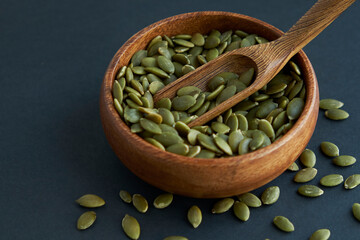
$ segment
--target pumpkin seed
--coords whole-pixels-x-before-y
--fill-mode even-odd
[[[154,139],[161,143],[164,147],[167,147],[173,145],[177,143],[182,143],[184,140],[178,135],[172,132],[164,132],[160,134],[154,136]]]
[[[126,69],[127,67],[126,66],[122,66],[118,72],[117,76],[116,77],[117,81],[118,80],[125,75]]]
[[[343,176],[339,174],[331,174],[326,176],[325,176],[320,179],[320,184],[327,187],[333,187],[338,185],[342,183],[343,181]]]
[[[248,207],[260,207],[262,204],[260,199],[255,195],[251,193],[245,193],[238,196],[237,196],[240,201],[245,203]]]
[[[250,212],[249,208],[244,202],[236,201],[235,202],[233,206],[233,209],[235,216],[239,219],[243,221],[247,221],[248,220],[250,216]]]
[[[217,122],[213,122],[211,125],[212,130],[213,130],[218,133],[222,133],[225,134],[229,132],[230,132],[230,127],[223,123]]]
[[[214,158],[215,156],[215,152],[204,149],[201,149],[200,153],[194,157],[198,158]]]
[[[169,193],[164,193],[155,198],[153,204],[155,208],[162,209],[167,207],[172,203],[173,199],[173,194]]]
[[[216,99],[216,103],[217,105],[225,101],[235,95],[236,91],[236,86],[232,85],[232,86],[227,87],[223,89],[219,95],[218,95]]]
[[[252,135],[252,139],[249,144],[249,148],[252,150],[256,150],[257,149],[263,144],[265,139],[263,133],[262,135],[260,131],[255,131]]]
[[[217,48],[212,48],[211,50],[210,48],[206,54],[206,57],[205,57],[208,62],[218,57],[219,56],[219,52]]]
[[[113,97],[118,100],[120,104],[122,103],[123,99],[123,91],[118,81],[116,80],[115,79],[113,86]]]
[[[326,110],[333,109],[337,109],[343,107],[344,103],[335,99],[322,99],[321,101],[320,99],[319,107],[322,109]]]
[[[163,239],[164,240],[188,240],[188,238],[181,236],[169,236]]]
[[[200,208],[198,206],[194,205],[188,211],[187,216],[188,220],[193,227],[194,228],[196,228],[201,224],[202,220],[202,214]]]
[[[133,194],[132,199],[133,206],[141,213],[146,213],[148,209],[148,203],[146,199],[140,194]]]
[[[215,144],[222,150],[222,151],[231,156],[232,155],[233,155],[232,149],[231,148],[227,142],[222,138],[218,136],[214,137],[214,139]]]
[[[93,211],[87,211],[80,216],[77,221],[77,229],[80,230],[84,230],[92,226],[96,219],[96,213]]]
[[[126,214],[122,220],[122,227],[126,235],[131,239],[135,240],[139,239],[140,235],[140,225],[137,220],[133,217],[127,214]]]
[[[198,33],[196,33],[192,36],[191,41],[193,43],[195,44],[193,45],[199,46],[203,46],[205,43],[205,39],[202,34]]]
[[[149,89],[150,93],[154,95],[155,94],[165,86],[161,81],[155,81],[151,83],[150,82]]]
[[[126,79],[128,83],[129,82],[134,79],[134,76],[132,71],[130,67],[129,67],[126,69],[125,76]]]
[[[261,198],[263,204],[268,205],[274,204],[278,199],[280,195],[280,188],[277,186],[272,186],[270,187],[269,187],[262,193]]]
[[[292,171],[298,171],[299,169],[298,164],[297,166],[296,162],[293,162],[287,169],[287,170]]]
[[[352,211],[355,218],[359,221],[360,221],[360,204],[358,203],[354,203],[352,207]]]
[[[303,165],[308,168],[311,168],[315,166],[316,162],[316,156],[314,152],[309,149],[305,149],[301,154],[300,156],[300,160]]]
[[[252,81],[254,75],[255,69],[253,68],[251,68],[241,74],[239,77],[239,80],[245,84],[246,86],[250,86],[249,85]]]
[[[252,140],[252,138],[245,138],[241,140],[238,147],[238,154],[241,155],[245,154],[249,152],[249,145]]]
[[[259,122],[258,126],[259,130],[263,131],[270,139],[274,139],[275,137],[275,133],[273,128],[271,124],[266,120],[265,119],[261,119]]]
[[[175,43],[178,45],[186,47],[191,48],[195,46],[194,43],[191,42],[183,39],[176,39],[176,38],[172,40],[174,44]]]
[[[339,156],[339,148],[334,144],[330,142],[322,142],[320,146],[323,153],[327,156],[331,157],[335,157]]]
[[[140,124],[142,128],[151,133],[156,134],[161,134],[162,132],[162,131],[159,125],[156,123],[152,121],[145,118],[141,118],[140,120]]]
[[[232,152],[237,152],[238,148],[239,145],[241,141],[244,137],[239,129],[235,131],[230,133],[229,135],[228,142]]]
[[[225,198],[221,200],[220,200],[214,204],[212,209],[211,212],[216,214],[223,213],[227,211],[232,207],[234,203],[234,199],[230,198]]]
[[[145,71],[153,74],[161,78],[169,78],[171,77],[167,74],[169,73],[167,73],[161,69],[156,67],[145,67],[144,69]]]
[[[309,197],[316,197],[321,196],[324,192],[323,190],[316,186],[312,185],[304,185],[298,188],[298,193],[304,196]]]
[[[187,74],[192,71],[196,69],[191,65],[184,65],[182,68],[182,73],[183,75]]]
[[[161,99],[155,103],[156,107],[159,108],[164,108],[170,110],[171,108],[171,100],[168,98],[163,98]]]
[[[170,110],[169,110],[165,108],[160,108],[158,109],[160,116],[161,114],[163,121],[161,121],[165,124],[166,124],[170,126],[174,126],[173,125],[175,122],[174,117]]]
[[[210,79],[208,83],[208,87],[210,91],[213,91],[221,85],[224,85],[225,83],[225,81],[223,77],[216,75],[216,76]]]
[[[80,198],[75,201],[81,206],[89,208],[95,208],[100,207],[104,205],[105,205],[105,201],[100,197],[94,194],[87,194],[80,197]]]
[[[174,126],[177,131],[178,131],[180,135],[187,136],[187,135],[190,130],[190,128],[185,123],[181,121],[177,121],[175,124],[175,126]]]
[[[310,240],[328,240],[330,237],[330,230],[326,229],[320,229],[316,231],[311,235]]]
[[[303,110],[304,106],[304,100],[300,98],[295,98],[291,100],[287,106],[286,113],[287,111],[287,115],[290,120],[294,120],[298,118],[301,114]]]
[[[315,177],[317,173],[317,169],[309,167],[303,169],[298,172],[297,173],[294,177],[294,181],[299,183],[303,183],[308,182],[315,178]]]
[[[225,86],[226,85],[221,85],[219,86],[212,92],[206,97],[206,100],[211,101],[214,99],[224,90]]]
[[[144,67],[157,67],[157,61],[155,57],[146,57],[141,60],[141,65]]]
[[[345,111],[341,109],[329,109],[325,111],[325,115],[328,119],[335,120],[343,120],[348,118],[349,116],[349,114]]]
[[[274,103],[271,99],[265,101],[260,104],[258,109],[256,113],[256,117],[259,118],[264,118],[272,111],[278,107],[278,104]]]
[[[345,189],[352,189],[358,186],[359,184],[360,186],[360,174],[355,174],[350,176],[345,180],[344,185]]]
[[[343,167],[353,165],[356,161],[356,160],[353,156],[345,155],[340,155],[342,156],[335,157],[332,161],[335,165]]]
[[[114,99],[114,103],[115,109],[116,109],[120,116],[124,117],[124,110],[123,108],[117,99]]]
[[[146,141],[155,146],[156,147],[160,148],[160,149],[165,151],[165,147],[158,141],[153,138],[145,138],[145,142]]]
[[[166,151],[174,153],[179,155],[183,155],[184,156],[188,154],[189,150],[189,146],[186,144],[182,143],[178,143],[173,145],[172,145],[166,148]]]
[[[293,232],[295,230],[294,226],[289,219],[283,216],[276,216],[273,220],[274,225],[279,229],[285,232]]]
[[[132,199],[132,198],[129,192],[128,192],[124,190],[120,190],[119,195],[122,200],[126,203],[131,203]]]
[[[196,99],[192,96],[188,95],[184,95],[179,97],[180,96],[175,97],[172,101],[172,107],[177,111],[185,111],[187,110],[194,105],[195,105],[196,101]]]
[[[204,47],[205,49],[209,49],[217,47],[220,43],[220,38],[216,36],[212,35],[208,36],[205,40]]]
[[[187,155],[189,157],[196,157],[201,151],[201,147],[199,146],[195,146],[191,147]]]
[[[213,139],[213,138],[210,137],[202,133],[200,133],[197,135],[197,139],[200,144],[201,145],[207,149],[213,151],[217,153],[222,153],[222,152],[216,145]]]
[[[158,66],[164,71],[170,74],[174,73],[175,72],[175,68],[173,63],[166,57],[162,56],[159,56],[157,59]]]

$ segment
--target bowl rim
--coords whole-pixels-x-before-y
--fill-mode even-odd
[[[215,16],[224,15],[224,16],[241,18],[264,26],[269,31],[276,34],[279,37],[284,34],[282,31],[270,24],[256,18],[241,14],[231,12],[219,11],[197,11],[171,16],[156,22],[144,28],[136,33],[123,44],[117,51],[111,60],[106,71],[103,81],[100,97],[111,99],[112,101],[106,100],[105,103],[106,111],[110,113],[112,118],[114,118],[119,124],[115,126],[118,131],[125,131],[129,137],[132,137],[144,144],[144,148],[152,149],[152,151],[160,151],[172,161],[180,164],[213,165],[219,166],[224,165],[236,165],[239,163],[246,164],[247,162],[256,160],[256,159],[277,151],[291,139],[299,130],[296,127],[309,118],[309,111],[315,103],[318,90],[317,82],[315,72],[310,61],[303,50],[302,50],[293,57],[301,59],[302,65],[307,66],[308,73],[303,78],[305,85],[312,83],[312,85],[306,87],[307,91],[304,108],[302,113],[291,129],[278,140],[265,147],[243,155],[230,156],[215,158],[196,158],[184,156],[164,151],[152,145],[136,134],[131,132],[129,127],[122,119],[114,107],[112,93],[111,89],[117,72],[120,68],[119,64],[121,57],[121,53],[138,41],[151,29],[165,25],[177,20],[178,18],[191,17],[203,15],[211,15]],[[309,94],[309,90],[313,93],[314,94]],[[309,95],[311,95],[312,99],[309,99]],[[161,161],[161,159],[156,159],[156,161]]]

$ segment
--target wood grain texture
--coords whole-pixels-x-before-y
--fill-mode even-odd
[[[159,91],[154,98],[155,102],[160,99],[165,97],[172,98],[176,96],[176,93],[179,88],[190,85],[196,86],[205,91],[207,90],[208,81],[218,73],[227,71],[239,74],[250,68],[256,68],[256,78],[250,86],[207,112],[188,124],[191,127],[204,124],[213,119],[260,89],[265,85],[285,66],[288,61],[308,43],[313,39],[333,21],[356,0],[320,0],[309,9],[289,31],[279,38],[269,43],[256,45],[231,51],[224,54],[175,81]]]
[[[202,198],[208,198],[232,196],[255,189],[269,182],[278,176],[292,164],[306,146],[314,130],[318,114],[319,96],[317,81],[313,68],[305,53],[301,51],[295,56],[295,60],[301,68],[307,91],[304,111],[292,129],[279,140],[265,148],[240,156],[211,159],[201,159],[185,157],[160,150],[130,131],[129,127],[124,123],[114,108],[111,91],[114,79],[119,68],[128,64],[132,55],[137,51],[145,48],[148,42],[157,35],[166,35],[171,36],[182,33],[192,34],[198,32],[205,34],[212,29],[217,29],[221,31],[242,29],[274,41],[284,33],[274,27],[257,19],[235,13],[206,11],[182,14],[159,21],[142,30],[129,39],[118,51],[111,61],[104,77],[100,94],[100,113],[105,134],[113,150],[127,168],[143,180],[165,191],[187,196]]]

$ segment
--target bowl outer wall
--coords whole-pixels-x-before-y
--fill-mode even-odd
[[[302,70],[303,77],[307,88],[307,93],[304,110],[292,129],[279,140],[260,150],[240,156],[210,159],[201,159],[185,157],[160,150],[130,131],[129,127],[124,123],[114,108],[111,90],[116,74],[121,67],[128,64],[133,54],[140,49],[144,49],[150,40],[158,35],[166,35],[170,36],[182,33],[192,34],[197,32],[206,33],[213,29],[222,31],[238,29],[257,34],[270,40],[274,40],[283,34],[282,31],[266,23],[254,18],[239,14],[227,12],[206,11],[182,14],[165,19],[148,26],[131,37],[117,52],[111,61],[104,77],[100,95],[100,114],[105,134],[113,150],[126,167],[143,180],[165,191],[187,196],[201,198],[212,198],[232,196],[255,189],[269,182],[278,176],[294,162],[306,146],[312,135],[316,124],[318,113],[319,96],[318,85],[313,67],[303,51],[294,56],[296,61]]]

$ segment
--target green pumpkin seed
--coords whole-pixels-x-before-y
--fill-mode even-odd
[[[189,150],[189,146],[186,144],[182,143],[178,143],[173,145],[172,145],[166,148],[166,151],[174,153],[179,155],[183,155],[184,156],[188,154]]]
[[[164,47],[159,47],[158,49],[158,53],[163,56],[167,58],[167,59],[171,59],[172,57],[172,55],[168,48]]]
[[[160,127],[163,133],[166,132],[171,132],[177,135],[178,135],[178,133],[176,129],[171,126],[164,124],[159,124]]]
[[[202,220],[202,214],[200,208],[198,206],[194,205],[188,211],[187,216],[188,220],[193,227],[194,228],[196,228],[201,224]]]
[[[308,168],[311,168],[315,166],[316,162],[316,156],[314,152],[309,149],[305,149],[301,154],[300,156],[300,160],[303,165]]]
[[[187,135],[190,130],[190,127],[189,129],[188,125],[181,121],[177,121],[175,124],[175,126],[174,126],[176,130],[177,130],[180,135],[187,136]]]
[[[124,76],[125,76],[126,68],[128,67],[124,66],[119,69],[121,70],[119,70],[117,75],[116,78],[118,80]]]
[[[270,87],[266,90],[266,94],[275,94],[280,92],[286,89],[287,85],[288,84],[282,83],[277,83],[279,84],[275,84]]]
[[[359,221],[360,221],[360,204],[358,203],[354,203],[352,207],[352,211],[355,218]]]
[[[304,185],[298,188],[298,193],[304,196],[309,197],[316,197],[321,196],[324,192],[323,190],[316,186],[312,185]]]
[[[214,99],[224,90],[225,86],[226,85],[221,85],[218,87],[206,97],[206,100],[210,101]]]
[[[270,42],[268,40],[262,37],[257,37],[259,36],[255,37],[256,42],[260,44]]]
[[[226,52],[234,50],[240,48],[240,45],[241,41],[233,41],[235,42],[231,42],[228,46],[227,45]]]
[[[214,204],[212,209],[211,212],[216,214],[223,213],[227,211],[232,207],[234,203],[234,199],[230,198],[225,198],[221,200],[220,200]]]
[[[152,121],[145,118],[141,118],[140,120],[140,124],[142,128],[151,133],[156,134],[161,134],[162,132],[162,131],[159,125],[156,123]]]
[[[197,140],[197,135],[201,132],[195,129],[190,129],[187,135],[187,139],[188,141],[191,145],[195,145]]]
[[[245,193],[238,196],[237,196],[240,201],[245,203],[248,207],[260,207],[262,204],[260,199],[255,195],[251,193]]]
[[[276,216],[273,220],[274,225],[279,229],[285,232],[293,232],[295,230],[294,226],[289,219],[283,216]]]
[[[296,82],[295,86],[292,88],[288,96],[288,99],[291,100],[299,94],[303,87],[303,81],[298,81],[300,82]]]
[[[262,132],[257,131],[252,134],[252,139],[250,143],[249,142],[249,147],[251,150],[255,150],[259,148],[264,142],[265,139],[263,134],[260,133]]]
[[[148,203],[146,199],[140,194],[133,194],[132,199],[133,206],[141,213],[146,213],[148,209]]]
[[[225,81],[223,77],[217,75],[217,76],[214,77],[210,79],[208,83],[208,87],[210,91],[213,91],[221,85],[224,85],[225,83]]]
[[[126,70],[125,75],[126,81],[129,82],[134,79],[134,76],[132,71],[130,67],[129,66]]]
[[[202,146],[209,150],[221,154],[219,153],[223,153],[222,152],[216,145],[213,138],[206,135],[202,133],[200,133],[197,135],[197,139],[201,146]]]
[[[252,82],[255,70],[254,68],[251,68],[241,74],[239,77],[239,80],[245,84],[247,87]]]
[[[250,215],[250,211],[248,206],[243,202],[236,201],[233,206],[233,209],[235,216],[239,219],[243,221],[247,221],[249,219]]]
[[[80,230],[84,230],[92,226],[96,219],[96,213],[93,211],[87,211],[80,216],[77,221],[77,229]]]
[[[256,117],[259,118],[264,118],[272,111],[278,107],[278,104],[277,104],[273,102],[272,103],[272,99],[265,101],[260,104],[258,109],[256,113]]]
[[[236,86],[232,86],[234,85],[227,87],[223,89],[219,95],[218,95],[216,99],[216,103],[217,105],[225,101],[235,95],[236,91]]]
[[[230,132],[236,131],[238,128],[238,119],[236,115],[235,114],[231,114],[229,118],[227,119],[226,124],[230,129]]]
[[[212,35],[208,36],[205,40],[204,47],[206,49],[216,48],[220,43],[220,38],[216,36]]]
[[[124,115],[124,110],[123,108],[117,99],[114,99],[114,104],[115,108],[119,114],[119,115],[123,117]]]
[[[188,95],[194,96],[196,98],[195,96],[199,96],[200,92],[201,94],[201,89],[197,87],[193,86],[188,86],[180,88],[177,92],[177,96],[181,96]]]
[[[175,72],[175,68],[173,63],[166,57],[162,56],[159,56],[157,59],[158,66],[164,71],[170,74],[174,73]]]
[[[196,103],[190,108],[189,108],[187,112],[190,113],[192,113],[198,111],[204,103],[205,101],[206,95],[203,93],[202,92],[196,100]]]
[[[191,147],[187,155],[189,157],[196,157],[201,151],[201,147],[199,146],[195,146]]]
[[[143,102],[141,100],[137,95],[133,93],[129,93],[128,96],[130,99],[138,105],[141,106],[143,106]]]
[[[92,194],[87,194],[80,197],[80,198],[75,201],[81,206],[89,208],[95,208],[100,207],[104,205],[105,205],[105,201],[100,197],[96,195]]]
[[[175,43],[178,45],[186,47],[191,48],[195,46],[194,43],[191,42],[183,39],[176,39],[176,38],[172,40],[174,44]]]
[[[162,209],[167,207],[172,203],[173,199],[173,194],[169,193],[164,193],[155,198],[154,202],[153,203],[154,207],[158,209]]]
[[[190,49],[188,47],[180,46],[176,46],[174,49],[175,52],[178,53],[184,53],[188,51]]]
[[[321,101],[320,99],[319,107],[322,109],[326,110],[333,109],[337,109],[343,107],[344,103],[335,99],[322,99]]]
[[[164,132],[161,134],[156,135],[155,134],[154,139],[161,143],[164,147],[167,147],[173,145],[177,143],[182,143],[184,141],[179,135],[175,134],[172,132]]]
[[[122,103],[123,99],[123,91],[118,81],[116,80],[115,79],[113,86],[113,97],[118,100],[120,104]]]
[[[132,68],[133,73],[138,75],[142,75],[146,74],[146,72],[143,66],[137,66]]]
[[[252,140],[251,138],[245,138],[241,140],[238,147],[238,154],[241,155],[245,154],[249,152],[249,145]]]
[[[247,131],[248,129],[248,121],[246,117],[245,116],[241,114],[237,114],[238,122],[239,129],[243,131]]]
[[[213,122],[211,125],[212,130],[213,130],[218,133],[221,133],[225,134],[230,132],[230,127],[223,123],[217,122]]]
[[[236,30],[235,33],[236,35],[242,38],[243,38],[249,35],[249,34],[245,32],[240,30]]]
[[[241,141],[244,137],[239,129],[235,131],[230,133],[229,135],[228,142],[230,147],[232,151],[233,152],[237,152],[238,150],[239,145]]]
[[[286,111],[283,111],[277,115],[274,119],[272,125],[275,131],[276,130],[277,130],[282,126],[288,121],[288,119]]]
[[[163,239],[164,240],[188,240],[188,238],[181,236],[169,236]]]
[[[161,78],[169,78],[171,77],[167,74],[169,73],[167,73],[161,69],[156,67],[145,67],[145,69],[144,67],[145,71],[153,74]]]
[[[301,114],[303,110],[305,103],[304,105],[304,100],[300,98],[294,98],[294,99],[290,101],[288,105],[286,110],[288,118],[291,120],[294,120],[298,118]]]
[[[135,133],[139,133],[143,131],[144,130],[140,125],[139,123],[134,123],[136,124],[132,124],[131,127],[131,132]]]
[[[132,199],[132,198],[129,192],[128,192],[124,190],[120,190],[119,195],[122,200],[126,203],[131,203]]]
[[[275,134],[274,130],[272,126],[267,120],[263,119],[261,119],[258,124],[258,126],[259,130],[263,131],[270,139],[274,139],[275,138]]]
[[[190,64],[190,61],[188,57],[184,54],[175,54],[172,58],[172,60],[176,62],[182,64],[180,65],[185,65]]]
[[[192,36],[191,41],[193,43],[195,44],[193,45],[199,46],[203,46],[205,43],[205,39],[202,34],[198,33],[196,33]]]
[[[315,178],[315,177],[317,173],[317,169],[309,167],[303,169],[298,172],[297,173],[294,177],[294,181],[299,183],[303,183],[308,182]]]
[[[188,95],[184,95],[179,97],[180,96],[175,97],[172,101],[172,108],[176,110],[177,111],[185,111],[187,110],[194,105],[195,105],[196,101],[196,99],[192,96]]]
[[[343,120],[348,118],[349,116],[349,114],[345,111],[341,109],[330,109],[325,111],[325,115],[328,119],[335,120]]]
[[[161,47],[168,47],[168,42],[166,41],[158,41],[153,44],[150,43],[148,48],[148,52],[147,56],[150,57],[151,57],[157,54],[158,53],[158,49]]]
[[[358,186],[359,184],[360,186],[360,174],[355,174],[350,176],[345,180],[344,185],[345,189],[352,189]]]
[[[339,148],[334,144],[330,142],[322,142],[320,146],[323,153],[327,156],[331,157],[335,157],[339,156]]]
[[[133,217],[127,214],[126,214],[122,220],[122,227],[126,235],[131,239],[135,240],[139,239],[140,235],[140,225],[137,220]]]
[[[197,156],[196,154],[196,158],[214,158],[215,156],[215,152],[205,149],[201,149],[200,153]]]
[[[331,174],[326,176],[325,176],[320,179],[320,184],[327,187],[333,187],[338,185],[342,183],[343,181],[343,176],[339,174]]]
[[[354,156],[344,155],[340,155],[342,156],[339,156],[333,159],[332,161],[335,165],[339,166],[344,167],[352,165],[356,162],[356,158],[352,157]]]
[[[233,153],[228,143],[222,138],[218,136],[216,136],[215,138],[214,136],[214,141],[217,146],[224,152],[228,155],[233,155]]]
[[[192,71],[196,69],[191,65],[184,65],[182,68],[182,73],[183,75],[187,74]]]
[[[293,162],[287,169],[287,170],[292,171],[298,171],[299,169],[298,164],[297,166],[296,162]]]
[[[250,41],[248,39],[244,38],[245,39],[242,39],[241,43],[241,47],[248,47],[252,45]]]
[[[165,86],[162,82],[158,81],[153,81],[155,82],[150,83],[149,87],[149,91],[154,95],[155,94]]]
[[[280,188],[277,186],[272,186],[270,187],[269,187],[262,193],[261,198],[263,204],[268,205],[274,204],[278,199],[280,195]]]
[[[145,140],[156,147],[157,147],[165,151],[165,147],[158,141],[153,138],[145,138]]]
[[[156,108],[164,108],[170,110],[171,108],[171,104],[172,104],[170,99],[168,98],[163,98],[161,99],[155,103]]]
[[[326,229],[320,229],[316,231],[311,235],[311,236],[309,240],[328,240],[330,237],[330,230]]]
[[[141,60],[141,65],[144,67],[157,67],[157,61],[155,57],[146,57]]]
[[[173,126],[175,122],[174,117],[170,110],[169,110],[165,108],[159,108],[158,110],[160,115],[162,116],[163,122],[165,124],[170,125],[168,126]]]

